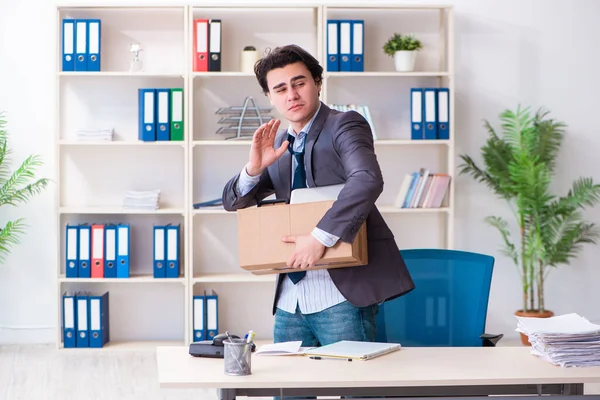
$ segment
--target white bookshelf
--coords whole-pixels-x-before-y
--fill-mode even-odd
[[[188,43],[187,7],[99,7],[59,6],[57,10],[56,123],[58,253],[56,271],[57,293],[57,345],[62,349],[62,294],[79,290],[99,294],[109,291],[110,341],[103,349],[113,350],[170,344],[187,344],[188,303],[187,254],[188,209],[188,145],[186,141],[145,143],[138,141],[138,88],[182,88],[187,91],[189,76],[187,72]],[[65,273],[65,224],[94,223],[130,223],[130,278],[66,278]],[[61,65],[62,18],[95,18],[101,20],[101,72],[63,72]],[[152,248],[152,225],[167,223],[181,223],[181,270],[179,278],[153,279]],[[155,211],[123,209],[122,205],[125,191],[160,189],[160,209]],[[99,142],[79,141],[75,132],[82,128],[93,129],[114,128],[113,141]],[[130,43],[142,43],[143,72],[129,72]],[[184,131],[185,140],[190,136]]]
[[[110,291],[111,305],[111,343],[104,348],[117,349],[190,342],[193,318],[192,299],[195,294],[213,290],[219,295],[219,329],[241,334],[252,328],[260,339],[271,339],[273,320],[271,309],[275,280],[275,275],[256,275],[240,270],[237,253],[237,216],[218,206],[194,209],[192,204],[221,197],[224,184],[245,165],[250,147],[250,140],[224,140],[227,135],[217,134],[220,107],[241,106],[246,96],[252,96],[260,107],[271,108],[252,73],[239,72],[240,50],[251,44],[259,51],[294,42],[311,52],[325,66],[325,28],[327,19],[363,19],[365,23],[365,72],[324,72],[322,100],[325,104],[368,104],[379,137],[374,146],[384,175],[385,189],[376,203],[395,235],[399,247],[454,247],[454,181],[442,209],[403,209],[392,206],[405,174],[423,167],[454,177],[454,123],[453,8],[441,5],[371,5],[347,7],[327,4],[233,5],[200,2],[193,6],[151,7],[58,7],[56,124],[58,253],[56,271],[57,293],[57,342],[62,348],[62,293],[66,290]],[[126,222],[132,225],[132,263],[130,279],[74,279],[65,277],[64,248],[65,224],[81,222]],[[142,143],[137,140],[137,88],[145,87],[184,87],[184,142]],[[60,65],[61,19],[68,16],[102,19],[102,72],[62,72]],[[450,140],[410,140],[410,87],[439,87],[450,88]],[[170,222],[181,223],[182,269],[179,279],[153,279],[151,225]],[[191,65],[194,18],[222,19],[222,72],[194,72]],[[426,47],[419,53],[415,72],[403,73],[394,71],[393,59],[382,52],[383,43],[395,32],[416,33]],[[125,190],[142,189],[161,189],[161,208],[156,211],[124,210],[121,205]],[[116,135],[113,142],[81,142],[73,135],[77,128],[113,126]],[[145,71],[136,73],[128,72],[129,44],[134,41],[142,43]],[[281,118],[273,108],[272,116]]]

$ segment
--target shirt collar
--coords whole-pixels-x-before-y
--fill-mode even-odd
[[[307,135],[314,121],[320,110],[321,106],[321,102],[319,100],[319,106],[317,110],[309,122],[303,127],[298,135],[295,134],[293,129],[291,125],[288,126],[288,134],[289,134],[295,137],[298,136],[302,136],[302,132],[303,133]]]

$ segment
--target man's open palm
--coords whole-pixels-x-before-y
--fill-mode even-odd
[[[274,148],[274,140],[280,124],[280,120],[270,120],[270,121],[260,126],[255,132],[253,136],[250,153],[249,162],[247,166],[247,173],[251,176],[255,176],[261,174],[263,170],[272,164],[286,151],[289,144],[289,141],[284,141],[281,146],[277,149]]]

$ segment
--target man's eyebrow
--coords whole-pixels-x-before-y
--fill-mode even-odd
[[[307,78],[303,75],[300,75],[296,76],[291,79],[291,83],[293,83],[298,80]],[[285,81],[276,85],[271,89],[274,90],[275,90],[286,85]]]

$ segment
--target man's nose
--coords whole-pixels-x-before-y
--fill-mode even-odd
[[[288,92],[289,96],[289,99],[294,99],[298,98],[298,92],[295,88],[291,88]]]

